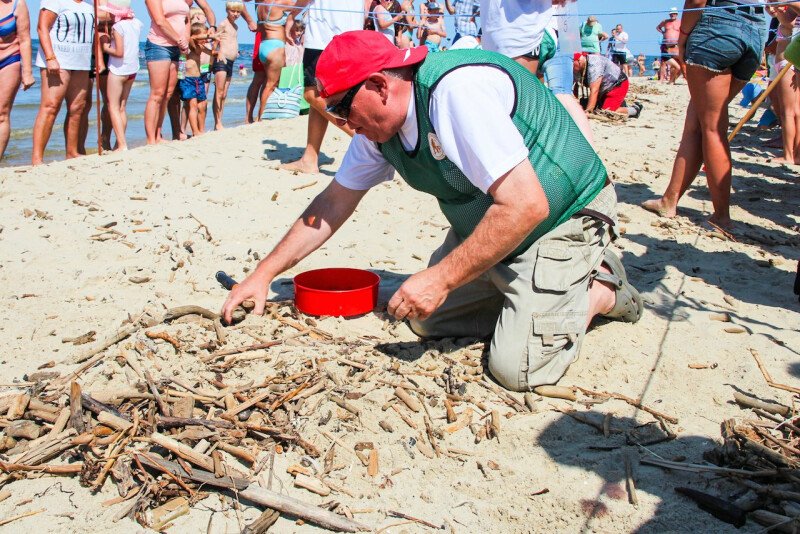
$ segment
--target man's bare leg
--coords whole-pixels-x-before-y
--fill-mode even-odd
[[[298,160],[280,166],[287,170],[305,173],[319,173],[319,155],[321,147],[329,122],[333,123],[348,135],[352,137],[354,133],[350,127],[335,120],[325,111],[325,102],[314,87],[306,87],[304,95],[310,106],[308,117],[308,123],[307,144],[302,157]]]

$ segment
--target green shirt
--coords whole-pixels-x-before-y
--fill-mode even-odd
[[[601,53],[599,35],[604,32],[601,25],[598,21],[594,25],[589,25],[585,22],[580,26],[581,44],[583,52],[596,53]]]
[[[381,153],[411,187],[435,196],[443,213],[458,236],[466,240],[493,203],[493,198],[476,187],[442,151],[429,115],[429,103],[432,92],[441,78],[456,69],[471,66],[488,66],[496,68],[508,75],[514,86],[517,97],[511,118],[529,151],[528,158],[545,193],[549,208],[549,216],[536,227],[509,258],[519,255],[544,234],[564,222],[594,199],[606,182],[607,172],[599,157],[585,138],[567,112],[550,91],[534,75],[509,58],[492,52],[475,50],[455,50],[440,54],[430,54],[419,67],[414,78],[414,94],[418,128],[417,146],[411,151],[405,150],[398,135],[379,146]]]

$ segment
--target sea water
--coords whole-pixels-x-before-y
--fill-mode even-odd
[[[4,158],[0,166],[30,165],[31,155],[33,126],[41,98],[40,70],[34,66],[35,85],[25,92],[20,88],[12,108],[11,117],[11,134]],[[227,128],[245,123],[245,100],[248,87],[252,79],[251,60],[253,49],[252,44],[241,44],[240,49],[240,57],[235,61],[234,70],[225,105],[222,124]],[[143,50],[144,43],[140,43],[140,69],[134,82],[127,104],[128,123],[126,135],[129,148],[144,145],[146,141],[143,118],[145,105],[149,95],[149,80]],[[44,155],[45,162],[64,159],[65,149],[63,126],[67,105],[64,103],[56,121]],[[90,123],[86,144],[87,152],[97,152],[97,134],[95,90],[93,85],[92,94],[92,109],[89,115]],[[206,130],[212,129],[214,124],[212,109],[214,86],[213,82],[209,85]],[[164,138],[172,139],[168,116],[163,124]],[[246,76],[240,76],[239,65],[244,65],[247,70]],[[34,40],[33,45],[34,60],[38,43]]]

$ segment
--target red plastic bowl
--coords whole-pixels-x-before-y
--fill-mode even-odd
[[[308,271],[294,276],[295,296],[295,304],[299,311],[306,314],[318,316],[325,315],[349,317],[364,314],[373,310],[377,303],[380,276],[368,271],[348,268],[327,268]]]

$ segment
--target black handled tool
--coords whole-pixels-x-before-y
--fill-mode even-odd
[[[227,290],[232,290],[234,286],[238,284],[233,278],[223,271],[218,271],[215,276],[216,280]]]

